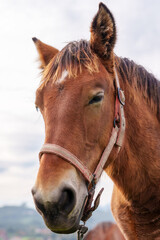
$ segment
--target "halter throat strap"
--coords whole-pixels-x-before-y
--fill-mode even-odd
[[[42,155],[45,153],[54,154],[62,158],[66,161],[73,165],[76,169],[78,169],[89,184],[93,182],[97,183],[103,171],[103,169],[114,146],[115,145],[119,146],[118,147],[118,153],[123,143],[124,136],[125,130],[125,122],[124,111],[123,107],[125,103],[125,99],[124,94],[120,87],[118,76],[116,70],[115,71],[115,80],[117,93],[116,94],[115,107],[115,111],[114,126],[112,130],[110,139],[108,143],[108,144],[103,152],[98,164],[93,174],[83,163],[80,159],[79,159],[72,153],[66,149],[58,145],[49,143],[45,143],[42,147],[39,153],[39,159],[41,159]]]

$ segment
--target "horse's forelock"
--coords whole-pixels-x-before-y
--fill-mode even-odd
[[[97,56],[91,50],[89,42],[84,40],[80,40],[82,41],[75,41],[70,43],[57,54],[50,62],[44,70],[41,85],[42,89],[45,86],[48,81],[56,82],[57,80],[61,78],[63,72],[66,71],[68,72],[68,77],[70,78],[74,78],[78,76],[78,74],[82,73],[83,68],[86,68],[90,73],[97,72],[99,71],[99,67],[98,60]]]

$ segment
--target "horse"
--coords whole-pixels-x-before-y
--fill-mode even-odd
[[[69,42],[61,51],[42,42],[36,38],[32,38],[39,53],[42,71],[42,80],[36,92],[36,99],[35,104],[42,114],[45,125],[45,140],[39,155],[40,163],[38,174],[32,192],[36,208],[43,218],[48,228],[53,232],[66,234],[81,230],[81,234],[85,229],[80,224],[80,220],[86,221],[91,216],[92,212],[98,205],[100,192],[93,207],[92,203],[94,188],[103,170],[107,173],[114,183],[111,204],[112,213],[125,238],[131,240],[146,240],[160,239],[160,117],[160,82],[150,73],[141,66],[126,58],[119,57],[113,52],[116,41],[116,25],[112,12],[101,2],[97,13],[92,21],[90,30],[91,34],[89,41],[84,40]]]
[[[101,240],[125,240],[125,239],[121,232],[115,223],[107,222],[103,222],[99,224],[98,224],[94,229],[88,232],[84,239],[85,240],[94,240],[92,239]]]

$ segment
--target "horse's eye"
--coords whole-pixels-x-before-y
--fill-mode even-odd
[[[89,101],[89,104],[92,104],[97,103],[102,101],[104,97],[104,93],[102,92],[99,93],[95,96]]]

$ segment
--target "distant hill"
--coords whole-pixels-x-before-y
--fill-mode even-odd
[[[4,240],[9,239],[13,239],[13,237],[19,237],[19,239],[25,239],[29,240],[33,239],[42,240],[53,240],[51,239],[58,240],[67,240],[65,239],[71,240],[76,239],[74,234],[65,235],[55,234],[46,228],[41,216],[33,209],[29,208],[24,205],[20,205],[22,206],[5,206],[0,208],[0,230],[1,230],[5,231],[7,238]],[[113,218],[110,210],[108,206],[106,210],[101,209],[96,210],[91,218],[87,223],[86,225],[91,229],[98,223],[104,221],[113,221]],[[0,235],[0,240],[5,238],[3,238]]]

